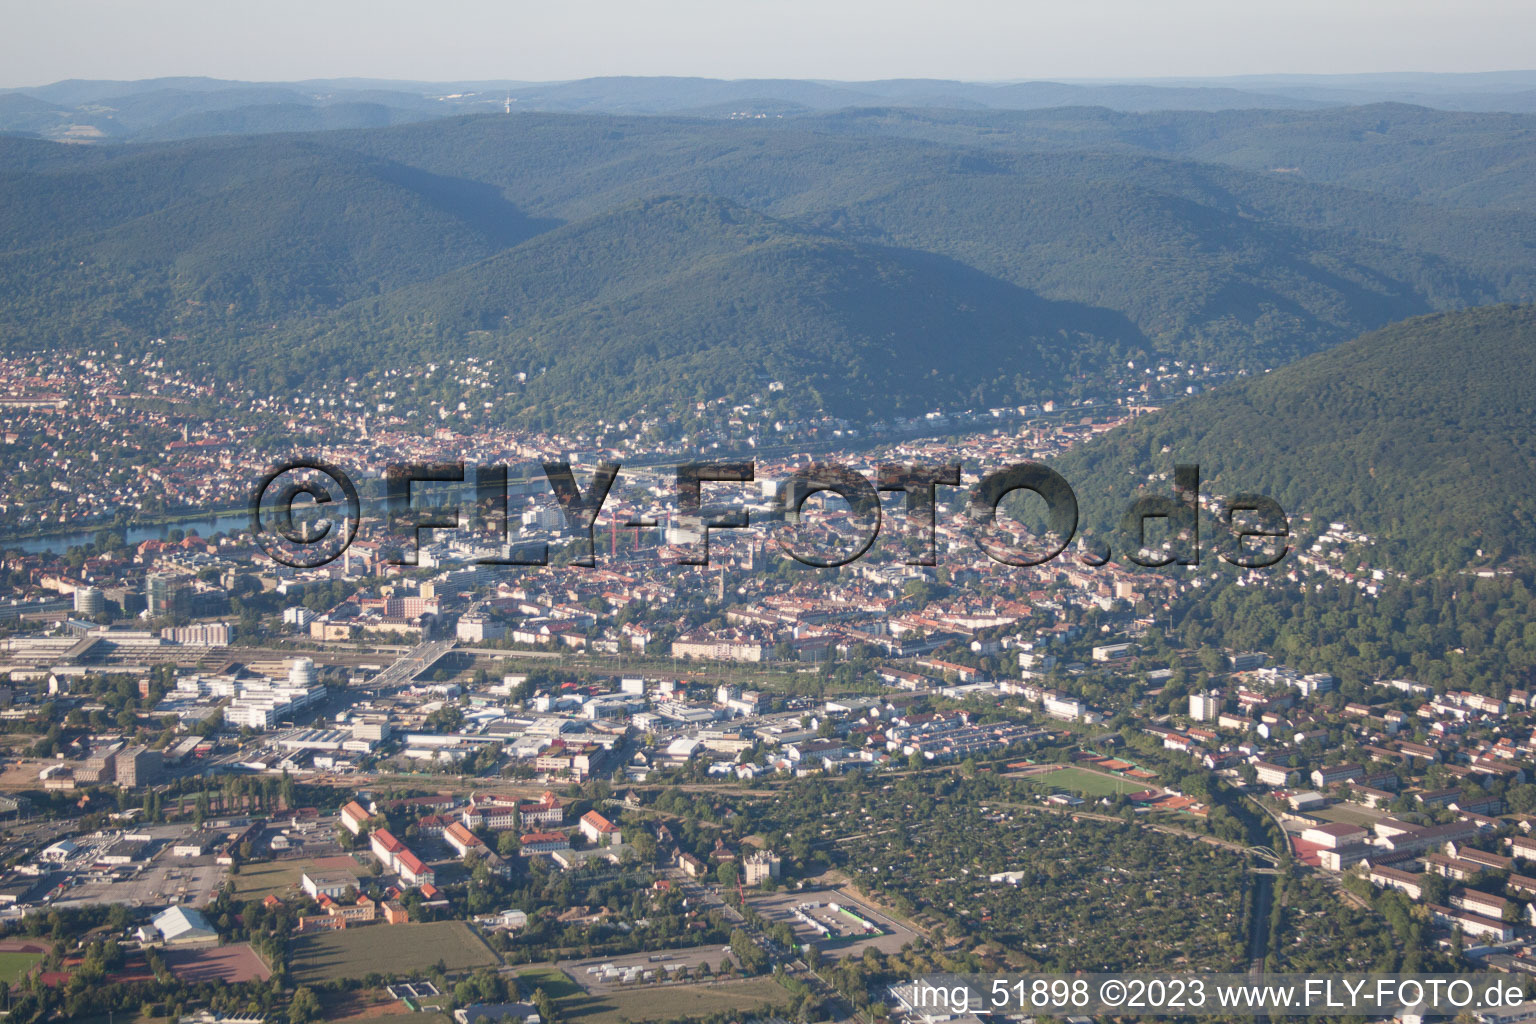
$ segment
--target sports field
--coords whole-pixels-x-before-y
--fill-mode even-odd
[[[336,978],[360,978],[374,972],[397,977],[430,970],[440,959],[449,971],[496,965],[498,959],[465,922],[452,921],[399,925],[376,924],[294,937],[291,945],[294,980],[301,984],[312,984]]]
[[[1101,797],[1145,791],[1149,788],[1146,783],[1112,776],[1074,767],[1065,767],[1059,770],[1031,777],[1029,781],[1050,788],[1065,789],[1085,797]]]
[[[41,960],[44,954],[27,952],[0,952],[0,982],[11,984],[17,983],[35,963]]]
[[[759,1009],[785,1005],[789,998],[787,991],[770,978],[755,978],[741,981],[712,984],[649,986],[591,996],[574,997],[559,1000],[558,1005],[562,1018],[582,1024],[620,1024],[625,1021],[638,1022],[707,1015],[719,1012],[742,1014]]]
[[[210,949],[190,950],[167,950],[161,955],[168,968],[181,980],[193,983],[211,982],[238,983],[250,981],[267,981],[271,976],[271,970],[248,943],[235,943]]]

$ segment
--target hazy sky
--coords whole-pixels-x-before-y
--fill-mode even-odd
[[[1392,71],[1476,71],[1530,68],[1536,32],[1536,4],[1528,0],[870,0],[429,0],[407,3],[396,0],[47,0],[25,4],[11,0],[0,17],[0,86],[38,85],[66,78],[139,78],[191,74],[256,81],[355,76],[431,80],[489,79],[552,80],[612,74],[830,78],[933,77],[994,80]]]

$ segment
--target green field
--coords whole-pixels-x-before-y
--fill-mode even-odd
[[[1033,777],[1028,781],[1049,789],[1064,789],[1085,797],[1093,798],[1139,792],[1149,788],[1147,783],[1114,777],[1074,767],[1068,767]]]
[[[42,954],[17,952],[0,952],[0,982],[15,984],[25,975],[28,970],[42,958]]]
[[[296,936],[291,945],[294,980],[299,984],[311,984],[338,978],[360,978],[373,972],[400,977],[430,970],[440,959],[449,971],[496,965],[499,959],[464,922],[453,921],[402,925],[375,924],[333,932]]]
[[[234,884],[236,897],[243,900],[263,898],[268,895],[291,895],[298,890],[301,877],[304,873],[318,870],[315,860],[308,858],[290,860],[242,864],[238,873],[229,877]],[[361,878],[367,874],[362,864],[354,864],[351,870]]]
[[[688,1016],[700,1016],[718,1012],[741,1012],[782,1005],[788,1003],[788,993],[770,978],[756,978],[743,981],[714,984],[651,986],[593,996],[560,999],[558,1006],[564,1019],[582,1024],[619,1024],[623,1021],[667,1020]]]
[[[284,895],[286,890],[297,887],[302,874],[314,866],[309,859],[300,860],[246,864],[240,866],[239,873],[229,877],[235,886],[235,896],[240,899],[263,898],[268,895]]]
[[[550,966],[518,970],[517,977],[527,986],[530,993],[535,989],[542,988],[551,998],[558,999],[573,995],[580,994],[583,990],[566,974],[558,968]]]

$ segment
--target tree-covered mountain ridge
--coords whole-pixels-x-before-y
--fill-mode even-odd
[[[1135,420],[1068,454],[1057,466],[1077,490],[1087,518],[1105,535],[1139,487],[1167,490],[1174,463],[1196,463],[1207,493],[1260,492],[1274,498],[1289,512],[1342,521],[1370,536],[1381,549],[1380,561],[1405,569],[1451,570],[1536,556],[1536,305],[1500,305],[1424,316],[1397,323],[1275,371],[1224,386]]]
[[[527,378],[497,406],[500,414],[548,426],[615,418],[724,394],[747,395],[777,381],[786,412],[825,412],[861,420],[920,413],[955,400],[982,406],[1018,400],[1061,378],[1075,359],[1116,359],[1146,342],[1124,316],[1078,303],[1055,302],[942,256],[827,237],[711,195],[645,199],[554,230],[468,266],[372,299],[359,300],[309,325],[293,344],[289,384],[324,373],[350,373],[361,350],[378,366],[402,365],[443,350],[468,355]],[[245,362],[234,354],[213,372],[238,373]]]
[[[1536,214],[1437,202],[1110,146],[1083,112],[1084,148],[1060,138],[1030,149],[1016,123],[995,126],[1008,145],[923,136],[976,128],[929,113],[920,132],[872,118],[732,122],[699,118],[550,114],[460,116],[386,128],[91,148],[0,138],[0,350],[71,351],[115,344],[127,352],[166,338],[165,358],[269,390],[476,353],[534,378],[486,413],[512,422],[612,420],[670,395],[741,400],[770,379],[803,383],[800,404],[860,419],[923,409],[1008,405],[1088,386],[1118,359],[1175,360],[1258,373],[1396,320],[1443,309],[1536,298]],[[1507,147],[1469,150],[1472,164],[1508,157]],[[1271,144],[1286,122],[1257,121]]]

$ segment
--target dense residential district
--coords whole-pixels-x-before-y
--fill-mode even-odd
[[[181,417],[177,405],[208,400],[190,383],[101,357],[67,369],[7,364],[5,521],[19,527],[0,564],[0,927],[11,1021],[129,1012],[185,1022],[351,1020],[420,1012],[424,1020],[559,1022],[799,1020],[934,1021],[901,995],[923,972],[1467,970],[1536,974],[1536,796],[1528,591],[1494,569],[1426,583],[1374,562],[1370,537],[1291,509],[1290,554],[1274,568],[1241,570],[1216,558],[1151,570],[1075,549],[1033,568],[1001,564],[978,547],[962,512],[965,491],[991,468],[1061,455],[1162,395],[1197,388],[1194,368],[1157,366],[1096,403],[938,414],[861,439],[837,424],[775,421],[767,404],[615,425],[609,435],[507,437],[444,407],[429,439],[377,395]],[[397,564],[367,530],[337,560],[309,570],[276,564],[255,543],[243,514],[214,521],[151,518],[239,506],[278,445],[359,470],[401,460],[514,463],[514,525],[552,545],[548,566],[478,564],[474,538],[445,529],[423,534],[414,564]],[[940,488],[932,565],[909,556],[899,493],[869,554],[836,568],[808,568],[785,557],[774,503],[786,473],[814,456],[874,477],[879,464],[961,465],[960,487]],[[713,505],[748,515],[746,528],[707,531],[676,508],[670,457],[716,447],[729,435],[759,450],[753,482],[709,485]],[[584,481],[598,460],[626,461],[586,549],[539,473],[540,458],[568,459]],[[828,505],[804,515],[798,529],[826,547],[858,543],[851,512]],[[708,537],[708,565],[683,558]]]

